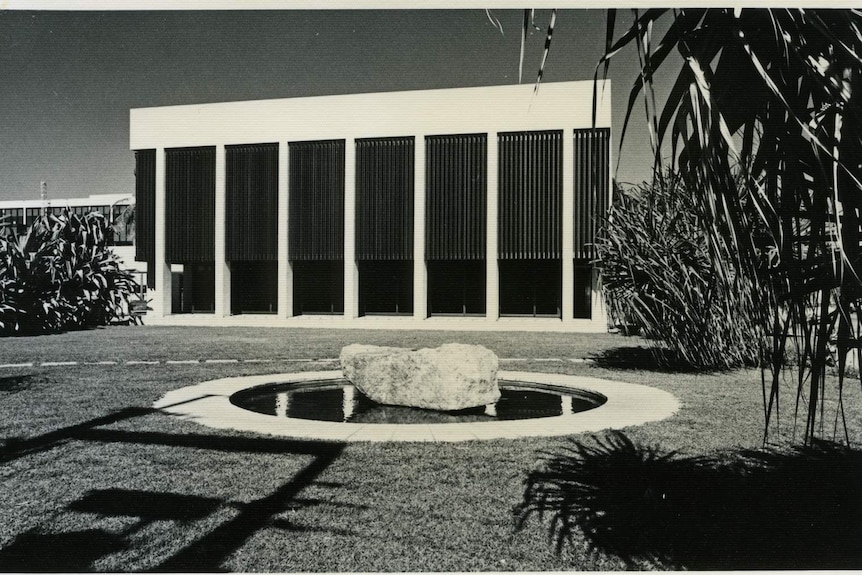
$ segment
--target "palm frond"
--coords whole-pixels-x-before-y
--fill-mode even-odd
[[[537,93],[543,76],[547,60],[550,50],[556,19],[556,9],[552,9],[551,15],[541,61],[534,87],[534,94]]]
[[[827,372],[838,338],[838,407],[843,410],[843,386],[846,355],[853,351],[861,358],[858,318],[862,310],[862,233],[858,214],[862,208],[862,168],[848,159],[862,156],[860,101],[862,93],[862,12],[855,10],[747,9],[688,9],[634,12],[632,24],[613,42],[616,13],[609,13],[605,53],[596,68],[605,65],[627,47],[635,49],[640,69],[629,94],[620,147],[639,96],[643,94],[643,104],[657,165],[665,138],[670,137],[672,156],[694,197],[717,279],[728,289],[753,289],[764,295],[761,301],[759,330],[773,338],[772,345],[764,346],[772,376],[762,378],[766,429],[779,402],[780,374],[790,353],[795,353],[797,411],[805,409],[805,441],[822,432]],[[657,69],[667,66],[668,56],[675,49],[684,61],[660,110],[652,86]],[[653,33],[662,17],[671,19],[662,40],[654,48]],[[700,280],[693,272],[683,285]]]
[[[500,21],[497,17],[493,15],[492,11],[489,9],[485,9],[485,13],[487,18],[491,24],[494,28],[499,30],[502,35],[504,35],[503,27]]]
[[[519,59],[518,82],[520,85],[522,81],[525,48],[526,40],[530,24],[531,10],[525,9],[523,12],[523,24],[521,38]]]

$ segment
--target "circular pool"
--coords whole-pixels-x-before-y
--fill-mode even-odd
[[[182,417],[210,427],[248,431],[280,436],[335,441],[456,441],[562,435],[620,428],[664,419],[679,410],[679,401],[667,392],[646,386],[588,377],[529,372],[498,372],[502,398],[494,404],[455,412],[440,412],[376,404],[360,393],[335,370],[227,378],[209,381],[169,392],[153,406],[165,413]]]
[[[586,411],[604,404],[607,398],[599,394],[577,389],[542,385],[524,381],[498,381],[502,397],[493,404],[453,411],[442,411],[378,404],[356,389],[350,382],[343,378],[330,380],[257,386],[239,391],[229,398],[233,405],[253,412],[277,417],[349,423],[433,424],[523,420],[558,416]]]

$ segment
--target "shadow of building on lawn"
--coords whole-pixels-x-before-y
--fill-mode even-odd
[[[679,568],[699,570],[724,569],[862,569],[862,452],[823,442],[809,448],[740,451],[720,460],[680,456],[633,444],[623,433],[616,432],[585,442],[576,442],[545,458],[544,466],[529,475],[523,501],[516,509],[520,529],[533,514],[549,521],[549,535],[560,550],[578,530],[594,550],[614,554],[633,565],[642,561],[657,561]]]

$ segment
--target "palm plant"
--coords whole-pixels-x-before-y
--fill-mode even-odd
[[[97,212],[80,217],[66,210],[60,214],[44,214],[20,238],[0,237],[0,334],[36,333],[103,325],[127,315],[130,295],[135,292],[136,284],[130,272],[119,269],[119,259],[108,246],[111,227],[106,218]]]
[[[861,364],[859,316],[862,299],[862,237],[859,223],[862,211],[862,111],[862,11],[819,9],[634,9],[632,24],[617,39],[614,30],[617,11],[608,11],[606,49],[596,73],[628,46],[636,48],[640,72],[630,92],[623,136],[634,106],[643,97],[657,167],[668,146],[698,204],[716,276],[731,289],[750,289],[764,313],[759,327],[772,343],[762,352],[770,373],[763,372],[765,440],[778,409],[780,381],[788,359],[795,357],[796,413],[805,415],[804,437],[806,442],[825,432],[826,374],[833,352],[837,352],[837,397],[833,434],[844,420],[843,390],[848,355],[852,350]],[[658,70],[675,75],[665,101],[659,106],[654,87]],[[683,59],[677,71],[673,54]],[[665,28],[660,40],[653,32]]]
[[[60,297],[51,275],[51,264],[53,260],[54,242],[39,240],[40,229],[33,225],[21,237],[9,236],[0,238],[0,334],[30,333],[41,331],[56,331],[62,329],[65,317],[70,311],[67,303]]]

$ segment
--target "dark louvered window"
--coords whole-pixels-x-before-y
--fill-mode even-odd
[[[502,133],[498,135],[499,222],[498,226],[499,259],[552,259],[561,257],[562,231],[562,132],[557,131]]]
[[[455,259],[459,260],[484,259],[486,242],[486,206],[487,136],[483,134],[468,135],[432,136],[426,138],[426,260]]]
[[[253,144],[249,145],[226,146],[226,259],[230,261],[276,261],[278,257],[277,250],[278,220],[278,144]]]
[[[136,179],[135,188],[135,237],[136,255],[136,261],[155,262],[155,212],[156,164],[156,150],[135,150],[135,175]]]
[[[203,147],[201,148],[181,148],[165,150],[166,188],[166,257],[169,263],[209,262],[214,261],[215,187],[215,147]]]
[[[26,227],[24,223],[24,208],[7,208],[5,209],[0,209],[0,235],[13,238],[22,235],[26,232]]]
[[[356,170],[357,260],[409,260],[413,258],[414,152],[414,137],[398,137],[356,140]]]
[[[289,258],[294,261],[325,261],[342,260],[344,251],[344,196],[345,144],[343,140],[331,141],[291,142],[289,147]]]
[[[607,214],[609,197],[609,170],[610,130],[606,128],[574,130],[574,258],[579,259],[593,259],[595,255],[593,243],[602,218]]]

